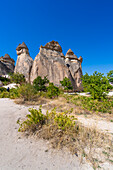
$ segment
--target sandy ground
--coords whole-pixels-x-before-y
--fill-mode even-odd
[[[91,118],[85,117],[83,116],[85,115],[76,115],[76,117],[80,123],[81,122],[84,126],[89,127],[91,127],[98,130],[99,131],[106,133],[112,136],[113,138],[113,122],[110,122],[109,120],[109,122],[105,120],[100,120],[102,119],[97,116],[92,116],[92,118],[90,117]]]
[[[20,105],[16,105],[13,101],[14,100],[6,99],[0,99],[0,170],[88,170],[93,169],[87,164],[83,164],[81,165],[79,160],[74,154],[73,157],[70,153],[63,151],[52,150],[52,149],[48,147],[48,142],[43,140],[37,139],[33,137],[22,137],[20,132],[18,132],[18,124],[16,123],[17,119],[23,117],[27,114],[28,110],[27,106]]]

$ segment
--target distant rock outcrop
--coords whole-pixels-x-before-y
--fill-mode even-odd
[[[18,56],[17,61],[14,72],[16,73],[18,72],[22,74],[24,74],[25,77],[27,82],[30,82],[30,75],[33,62],[33,59],[30,57],[28,48],[27,47],[25,43],[23,42],[21,45],[20,43],[16,49],[17,54]]]
[[[41,76],[42,77],[47,76],[47,77],[51,83],[52,82],[57,86],[59,86],[61,81],[66,77],[68,77],[71,81],[74,89],[79,90],[82,88],[81,83],[82,69],[81,65],[82,61],[82,57],[77,58],[77,57],[70,48],[69,50],[68,50],[65,57],[63,53],[62,54],[62,49],[58,42],[54,41],[52,41],[43,46],[41,44],[39,53],[34,60],[30,57],[28,47],[24,44],[26,43],[19,44],[19,45],[16,50],[17,52],[18,57],[15,69],[15,72],[18,72],[24,74],[27,82],[31,82],[31,84],[36,77],[37,79],[37,76]]]
[[[15,64],[14,66],[15,62],[14,59],[13,59],[7,54],[6,53],[4,57],[2,57],[4,56],[0,57],[0,75],[6,75],[10,73],[13,73],[14,71]]]

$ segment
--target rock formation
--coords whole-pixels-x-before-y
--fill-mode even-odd
[[[47,43],[44,47],[42,46],[40,47],[40,51],[38,55],[36,57],[33,63],[33,66],[31,72],[31,82],[33,82],[33,81],[37,76],[41,76],[42,77],[47,76],[48,79],[56,85],[59,85],[59,82],[65,77],[67,77],[67,73],[65,64],[64,55],[63,55],[61,46],[57,43],[59,42],[51,41],[53,42]]]
[[[81,88],[81,80],[82,72],[81,65],[82,59],[80,56],[79,60],[76,55],[73,53],[71,49],[69,49],[65,57],[63,53],[62,54],[62,49],[60,45],[56,41],[52,41],[43,46],[41,45],[39,53],[36,57],[33,63],[30,79],[31,83],[32,83],[34,79],[38,76],[45,77],[43,76],[47,76],[50,81],[51,82],[52,82],[57,86],[59,86],[61,81],[66,77],[68,77],[71,81],[74,89],[76,89],[80,90]]]
[[[27,47],[24,42],[18,46],[16,50],[17,52],[18,57],[15,69],[15,72],[18,72],[24,74],[27,82],[29,82],[33,83],[33,80],[38,77],[36,76],[41,76],[42,78],[46,75],[49,80],[49,81],[54,83],[56,86],[60,86],[60,81],[61,81],[66,77],[68,77],[71,81],[74,89],[79,90],[82,88],[81,85],[82,68],[81,65],[82,61],[82,57],[77,58],[77,57],[70,48],[69,50],[68,50],[65,57],[63,53],[62,54],[62,49],[58,42],[54,41],[52,41],[43,46],[41,44],[39,53],[36,57],[34,61],[33,60],[30,56],[29,53],[29,51]]]
[[[14,72],[16,73],[18,72],[22,74],[24,74],[25,77],[27,82],[30,82],[30,74],[33,62],[33,59],[30,57],[28,48],[27,47],[25,43],[23,42],[21,45],[20,43],[16,49],[17,54],[18,56],[17,61]]]
[[[13,73],[14,71],[15,64],[14,66],[15,62],[8,54],[4,54],[6,55],[3,57],[4,56],[0,57],[0,75],[7,75],[9,73]]]

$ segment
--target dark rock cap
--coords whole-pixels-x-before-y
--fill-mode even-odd
[[[41,48],[44,48],[56,51],[61,52],[62,52],[62,49],[58,42],[53,40],[54,41],[49,42],[44,46],[41,45]]]
[[[18,51],[24,48],[28,50],[28,48],[24,42],[21,44],[20,43],[16,49]]]
[[[71,55],[75,54],[74,53],[71,49],[69,49],[66,54]]]
[[[82,64],[83,59],[81,55],[78,59]]]
[[[78,60],[78,58],[77,57],[71,49],[70,48],[67,52],[65,57],[70,59],[74,59]]]
[[[7,59],[11,59],[9,55],[8,54],[4,54],[6,55],[2,58]]]

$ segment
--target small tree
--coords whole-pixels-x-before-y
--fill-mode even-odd
[[[61,84],[64,88],[64,90],[72,90],[73,88],[71,81],[70,82],[69,78],[65,77],[62,82],[61,80],[60,82]]]
[[[19,87],[18,92],[20,96],[21,97],[25,100],[23,101],[29,101],[33,100],[36,96],[36,91],[33,86],[34,85],[32,85],[28,83],[29,84],[24,84]]]
[[[108,93],[108,89],[112,87],[111,86],[109,83],[108,79],[104,76],[103,75],[105,74],[97,73],[97,71],[96,71],[93,73],[94,74],[89,76],[87,72],[83,77],[82,75],[82,83],[84,90],[90,92],[93,99],[99,99],[104,98],[106,97],[106,93]]]
[[[58,87],[54,86],[54,84],[53,83],[49,83],[49,86],[47,88],[47,93],[48,97],[53,98],[54,97],[58,97],[60,93],[60,91]]]
[[[33,84],[34,88],[38,91],[46,91],[46,86],[45,85],[49,83],[49,81],[45,75],[44,79],[42,79],[39,75],[33,82]]]
[[[107,73],[107,77],[110,83],[113,83],[113,70],[109,71],[109,73]]]
[[[25,83],[25,76],[22,74],[18,73],[14,73],[11,75],[10,76],[11,81],[16,83],[17,84],[21,84]]]

